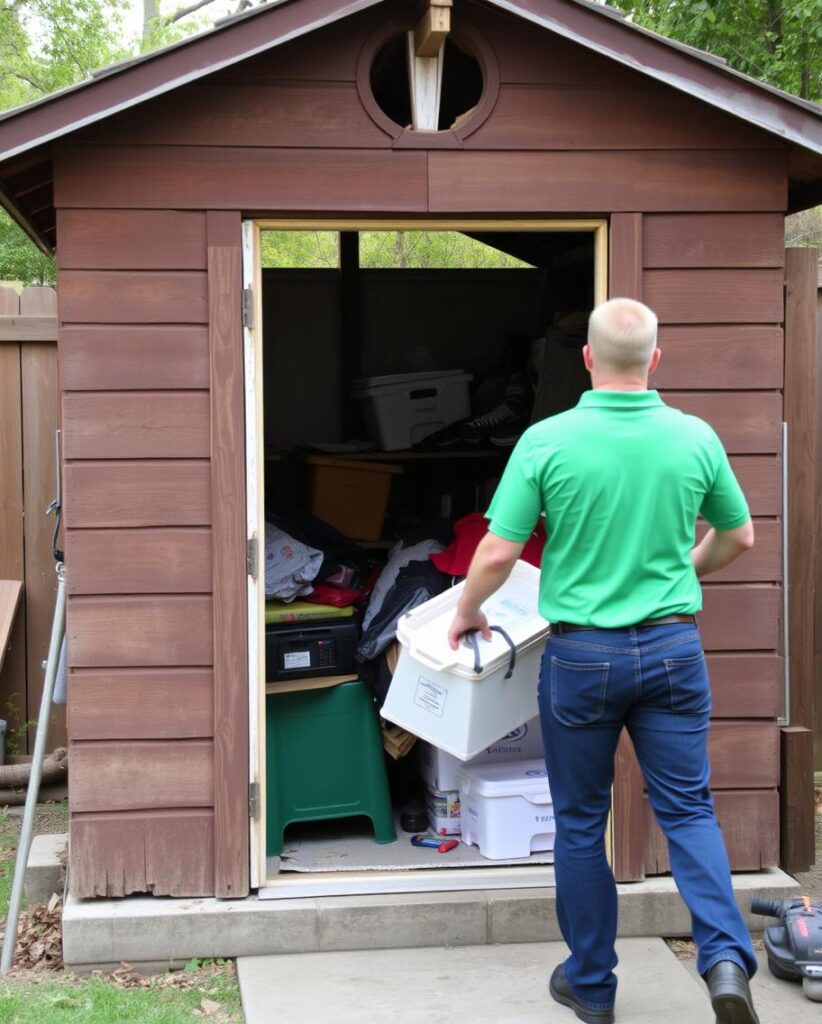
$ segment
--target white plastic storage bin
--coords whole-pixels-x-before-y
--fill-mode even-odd
[[[465,767],[459,772],[462,842],[478,847],[482,856],[493,860],[527,858],[532,853],[554,850],[555,825],[546,768],[543,761],[536,760]]]
[[[506,734],[466,763],[470,765],[507,762],[543,758],[543,743],[539,716]],[[458,773],[465,763],[450,754],[428,743],[423,742],[416,744],[422,777],[429,788],[439,791],[452,791],[458,789]]]
[[[456,653],[448,646],[447,633],[463,589],[464,582],[402,616],[398,625],[401,655],[381,713],[383,717],[463,761],[471,759],[506,734],[538,715],[537,690],[540,661],[549,624],[538,614],[539,569],[519,560],[506,583],[482,606],[491,626],[501,626],[516,648],[515,660],[507,640],[497,631],[489,642],[476,635],[471,643],[465,639]]]
[[[361,400],[367,427],[372,438],[384,451],[405,450],[446,426],[470,416],[470,402],[468,385],[474,376],[459,370],[389,375],[355,380],[351,394],[352,398]]]

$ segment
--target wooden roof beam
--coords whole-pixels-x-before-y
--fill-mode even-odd
[[[415,56],[422,58],[432,58],[437,57],[444,42],[450,31],[451,25],[451,8],[454,0],[428,0],[428,4],[424,14],[414,30]]]

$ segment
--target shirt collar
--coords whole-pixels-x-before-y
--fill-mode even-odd
[[[579,399],[578,408],[644,409],[664,406],[657,390],[625,391],[618,391],[603,389],[593,389],[584,392]]]

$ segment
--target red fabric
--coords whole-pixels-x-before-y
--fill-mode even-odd
[[[488,530],[488,521],[481,513],[472,513],[457,521],[454,525],[455,539],[444,552],[430,555],[431,560],[440,571],[450,576],[465,576],[476,549]],[[540,568],[542,552],[546,541],[546,534],[542,518],[527,542],[520,557],[536,567]]]
[[[302,600],[314,603],[323,604],[341,608],[360,604],[366,597],[365,591],[339,587],[322,583],[315,583],[313,592]]]

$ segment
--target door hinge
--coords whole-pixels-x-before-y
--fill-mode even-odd
[[[249,815],[251,819],[259,819],[260,815],[260,786],[259,782],[251,782],[249,786]]]
[[[257,536],[255,535],[247,540],[247,573],[252,579],[256,580],[258,576],[259,566],[259,546]]]
[[[253,292],[251,288],[244,288],[242,294],[242,312],[243,326],[249,328],[253,328],[253,309],[254,307]]]

